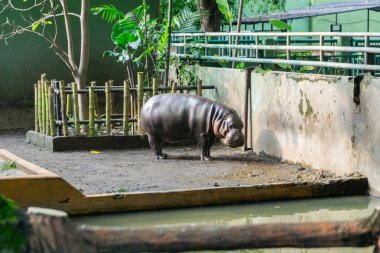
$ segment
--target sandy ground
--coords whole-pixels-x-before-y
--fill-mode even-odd
[[[222,187],[284,182],[301,182],[337,178],[330,173],[310,169],[297,165],[282,163],[256,155],[253,151],[243,152],[239,149],[230,149],[220,144],[211,149],[211,155],[216,159],[206,162],[200,161],[198,148],[194,146],[184,147],[164,147],[164,151],[170,158],[166,160],[155,160],[150,149],[126,150],[102,150],[97,154],[93,154],[89,151],[49,152],[25,142],[25,131],[1,131],[0,136],[0,148],[5,149],[25,159],[59,175],[74,186],[87,194],[119,192],[131,192],[194,189],[208,187]]]

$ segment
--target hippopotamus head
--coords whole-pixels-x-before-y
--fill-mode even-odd
[[[234,148],[239,147],[244,145],[244,136],[242,132],[243,124],[242,120],[240,118],[236,112],[232,112],[232,113],[225,114],[223,117],[224,119],[222,124],[221,125],[222,131],[218,131],[222,133],[222,142],[229,147]]]

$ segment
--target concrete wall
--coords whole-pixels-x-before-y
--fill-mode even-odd
[[[347,77],[284,73],[280,72],[270,72],[265,74],[253,73],[252,78],[252,87],[250,97],[250,118],[248,128],[248,147],[252,147],[255,152],[274,156],[286,161],[302,164],[317,169],[329,170],[341,175],[359,172],[368,176],[373,194],[380,194],[380,130],[380,122],[376,119],[380,119],[380,79],[366,77],[361,83],[360,105],[356,105],[353,101],[353,93],[354,85],[353,80]],[[236,109],[243,119],[245,72],[240,70],[200,67],[198,76],[203,80],[205,85],[216,85],[216,91],[204,91],[205,96],[222,102]]]

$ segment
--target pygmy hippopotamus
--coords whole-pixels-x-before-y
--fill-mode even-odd
[[[166,159],[167,155],[163,153],[161,145],[163,141],[170,143],[176,142],[187,139],[196,138],[201,149],[201,160],[210,160],[210,147],[214,144],[215,140],[221,138],[224,144],[232,148],[238,147],[244,145],[244,137],[242,133],[243,123],[236,111],[222,104],[202,97],[182,94],[161,94],[150,98],[142,107],[140,119],[142,129],[144,130],[148,137],[150,145],[154,152],[157,159]]]

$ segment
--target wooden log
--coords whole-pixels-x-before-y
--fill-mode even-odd
[[[50,82],[46,80],[45,79],[44,85],[45,95],[44,93],[45,99],[45,105],[46,103],[45,111],[46,119],[45,117],[46,122],[45,125],[46,129],[45,134],[50,135],[50,125],[49,108],[49,98],[48,94],[50,85]]]
[[[29,220],[31,228],[30,233],[32,252],[100,252],[106,253],[111,252],[115,253],[128,251],[129,252],[171,252],[205,250],[222,250],[291,247],[299,248],[304,247],[308,248],[313,247],[319,248],[332,247],[368,247],[378,243],[378,238],[380,234],[380,209],[376,208],[371,216],[360,220],[340,222],[278,223],[250,225],[222,226],[173,226],[138,228],[104,227],[74,224],[61,212],[51,214],[43,209],[38,209],[33,212],[28,211]],[[47,249],[56,249],[56,251],[51,251]]]
[[[73,105],[74,127],[74,133],[76,136],[80,135],[80,126],[79,109],[79,105],[77,83],[72,83],[71,85],[73,93]]]
[[[95,87],[91,86],[89,88],[89,136],[95,136],[95,104],[94,97],[95,95],[94,88]]]
[[[197,82],[197,94],[198,96],[202,96],[202,80],[198,79]]]
[[[131,101],[130,96],[130,85],[129,81],[124,81],[124,85],[123,102],[123,135],[128,135],[129,131],[129,123],[130,105]]]
[[[140,133],[142,132],[140,124],[140,114],[141,108],[143,104],[143,98],[144,94],[143,91],[144,77],[144,73],[142,72],[138,72],[137,96],[137,117],[138,127],[137,131]]]
[[[158,85],[159,87],[158,82],[158,78],[153,78],[153,82],[152,86],[153,96],[158,95]]]
[[[56,129],[55,118],[54,101],[54,94],[53,87],[49,86],[48,89],[48,95],[49,101],[48,105],[49,109],[49,119],[50,135],[52,136],[56,136]]]
[[[38,97],[39,95],[38,84],[34,84],[34,101],[35,117],[35,131],[38,132],[39,130],[39,102]]]
[[[111,133],[111,113],[110,96],[111,98],[110,84],[111,83],[107,82],[105,84],[105,97],[106,107],[105,111],[106,117],[106,131],[107,135],[110,135]]]
[[[61,110],[62,122],[63,134],[64,136],[68,136],[69,135],[67,122],[66,105],[66,98],[65,85],[64,81],[59,81],[60,98],[61,102]]]
[[[176,82],[172,82],[172,93],[176,93],[177,91],[177,83]]]

